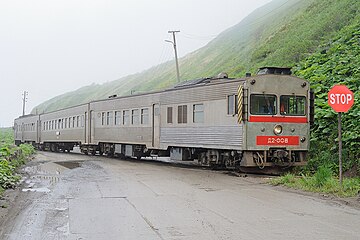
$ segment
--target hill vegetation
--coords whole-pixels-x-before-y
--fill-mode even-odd
[[[336,171],[337,166],[337,140],[338,142],[337,114],[327,105],[327,94],[331,87],[337,84],[344,84],[350,88],[354,93],[355,102],[352,108],[342,116],[342,137],[344,148],[345,170],[354,165],[360,166],[360,80],[360,16],[359,19],[352,24],[343,28],[338,34],[327,43],[320,46],[316,52],[301,62],[296,68],[295,73],[301,77],[310,80],[316,96],[315,103],[316,114],[315,115],[315,123],[312,132],[312,160],[308,167],[314,169],[321,165],[327,165]]]

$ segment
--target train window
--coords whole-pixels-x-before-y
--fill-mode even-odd
[[[180,105],[182,106],[178,106],[178,123],[187,123],[187,105]]]
[[[229,95],[228,98],[228,109],[227,114],[229,115],[233,115],[237,114],[238,110],[237,102],[238,100],[238,96],[236,95]]]
[[[64,126],[64,128],[67,128],[68,126],[68,118],[65,118],[64,121],[65,121]]]
[[[77,116],[76,119],[76,127],[80,127],[80,116]]]
[[[276,108],[277,110],[277,105],[276,103],[277,99],[275,95],[263,94],[252,94],[250,98],[250,113],[256,115],[274,115],[277,113]]]
[[[85,123],[85,116],[83,115],[81,115],[81,127],[84,127]]]
[[[173,110],[172,112],[173,108],[171,107],[167,107],[167,123],[169,124],[173,123]]]
[[[193,122],[196,123],[203,123],[204,121],[204,105],[202,104],[194,104],[193,107]]]
[[[121,111],[115,111],[115,125],[121,125]]]
[[[147,108],[143,109],[141,109],[141,124],[148,124],[149,122],[149,109]]]
[[[75,125],[76,117],[73,117],[72,120],[72,128],[75,128]]]
[[[105,112],[102,112],[101,115],[101,125],[105,125],[105,119],[106,117]]]
[[[306,107],[305,109],[306,98],[303,96],[281,96],[280,99],[280,114],[283,115],[300,116],[304,116]]]
[[[130,123],[130,110],[124,110],[123,113],[123,124],[125,125],[129,125]]]
[[[68,125],[69,123],[68,128],[71,128],[72,122],[71,124],[71,119],[73,118],[69,117],[68,123]]]
[[[131,124],[136,125],[140,124],[139,123],[139,109],[136,109],[132,110],[132,117]]]
[[[113,112],[107,112],[106,121],[106,125],[112,125],[113,117]]]

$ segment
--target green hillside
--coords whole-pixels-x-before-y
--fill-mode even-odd
[[[359,15],[360,1],[354,0],[336,0],[332,1],[324,0],[275,0],[256,10],[238,24],[223,32],[206,46],[184,57],[179,60],[181,79],[186,80],[217,75],[221,72],[226,72],[232,77],[242,76],[247,72],[255,72],[259,66],[294,66],[311,54],[321,45],[329,41],[344,27],[359,20],[355,17]],[[106,98],[110,95],[128,95],[131,91],[140,92],[162,89],[173,85],[176,81],[174,62],[167,62],[137,74],[132,75],[101,85],[95,84],[81,88],[75,91],[58,96],[37,106],[32,112],[45,112],[97,99]]]

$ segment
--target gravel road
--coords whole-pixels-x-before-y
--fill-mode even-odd
[[[165,239],[318,239],[360,239],[360,209],[348,206],[339,202],[267,185],[264,178],[256,176],[236,177],[225,172],[195,168],[183,167],[176,165],[151,161],[121,160],[95,156],[89,156],[73,153],[62,153],[40,152],[22,170],[25,176],[24,182],[18,190],[9,193],[10,203],[1,221],[0,239],[134,239],[138,240]]]

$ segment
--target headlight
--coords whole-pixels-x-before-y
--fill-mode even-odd
[[[279,135],[282,133],[282,126],[280,125],[276,125],[274,128],[274,134]]]

